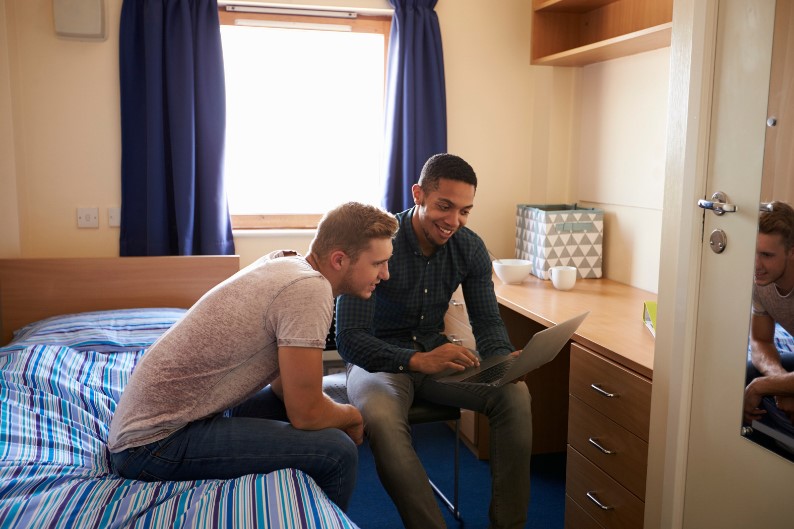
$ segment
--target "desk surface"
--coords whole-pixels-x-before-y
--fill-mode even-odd
[[[589,348],[647,377],[652,378],[654,351],[654,339],[642,319],[644,301],[657,300],[656,294],[607,279],[579,279],[570,291],[559,291],[554,289],[551,283],[530,275],[521,285],[506,285],[494,275],[495,292],[499,303],[526,317],[546,326],[552,325],[569,319],[589,309],[590,313],[573,337],[573,341]]]

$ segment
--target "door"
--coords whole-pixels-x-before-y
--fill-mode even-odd
[[[725,191],[728,201],[737,205],[737,212],[720,215],[705,210],[698,303],[689,445],[683,508],[685,528],[722,527],[792,527],[794,523],[793,503],[787,499],[794,474],[788,462],[770,456],[741,437],[740,429],[751,299],[753,267],[762,172],[774,18],[774,2],[769,0],[723,0],[718,5],[717,38],[706,190],[707,197],[717,191]],[[709,237],[714,230],[725,232],[727,242],[724,253],[716,253],[710,248]],[[781,468],[789,471],[788,485],[777,487],[773,484]],[[763,505],[775,496],[774,488],[785,492],[778,501]],[[787,505],[791,516],[785,517],[781,510]]]
[[[794,528],[794,504],[791,500],[794,465],[741,437],[740,430],[754,255],[763,162],[775,2],[771,0],[675,0],[670,109],[667,184],[665,204],[657,339],[645,528]],[[696,202],[718,191],[722,191],[738,211],[721,215],[698,210]],[[715,254],[709,243],[710,233],[719,229],[727,236],[724,251]]]

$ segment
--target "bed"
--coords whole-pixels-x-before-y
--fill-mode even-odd
[[[4,528],[50,527],[55,528],[123,527],[228,528],[356,528],[355,524],[327,497],[311,478],[293,468],[262,475],[247,475],[237,479],[150,483],[120,478],[113,472],[105,443],[112,414],[136,361],[145,353],[145,349],[208,289],[239,270],[238,256],[193,256],[183,257],[72,258],[62,259],[0,259],[0,386],[0,525]]]

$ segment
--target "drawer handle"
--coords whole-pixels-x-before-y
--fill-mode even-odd
[[[611,506],[606,505],[599,501],[594,492],[591,491],[586,493],[587,498],[597,505],[600,509],[605,510],[612,510],[615,509]]]
[[[449,303],[453,306],[457,307],[458,306],[463,306],[466,304],[462,301],[459,301],[453,298],[454,299],[451,299]]]
[[[594,383],[590,387],[597,392],[605,397],[610,398],[614,398],[618,397],[618,394],[608,392],[602,388],[598,385]]]
[[[594,446],[603,453],[607,455],[612,455],[616,454],[616,452],[605,448],[600,444],[596,438],[590,437],[588,440],[590,444]]]

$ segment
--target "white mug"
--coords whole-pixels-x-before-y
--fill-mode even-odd
[[[550,274],[552,283],[555,288],[559,290],[570,290],[575,284],[577,277],[577,268],[572,266],[555,266],[550,268]]]

